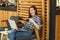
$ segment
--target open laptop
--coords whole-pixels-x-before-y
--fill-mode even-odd
[[[14,20],[8,20],[9,23],[11,28],[13,29],[17,29],[19,31],[28,31],[23,29],[23,28],[18,29],[18,28]]]

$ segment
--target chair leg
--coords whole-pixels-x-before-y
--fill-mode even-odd
[[[6,35],[7,40],[9,40],[8,35]]]
[[[1,40],[3,40],[3,34],[1,32]]]

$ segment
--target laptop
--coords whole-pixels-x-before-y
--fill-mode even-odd
[[[26,30],[25,30],[22,28],[19,29],[16,24],[14,20],[8,20],[9,23],[11,28],[13,29],[17,29],[19,31],[28,31]]]

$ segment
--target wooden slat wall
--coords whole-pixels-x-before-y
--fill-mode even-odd
[[[49,40],[49,0],[35,0],[37,1],[33,0],[18,0],[17,3],[18,4],[17,7],[17,12],[19,16],[21,16],[25,21],[28,17],[28,12],[29,8],[31,5],[35,5],[37,7],[38,13],[40,15],[37,15],[43,19],[43,23],[42,32],[41,40]]]
[[[16,10],[16,12],[14,11],[10,11],[0,10],[0,27],[6,27],[7,26],[6,22],[2,22],[2,20],[6,20],[10,18],[12,16],[17,16],[18,15]]]
[[[50,6],[49,0],[42,0],[42,11],[43,23],[43,27],[42,36],[43,34],[42,39],[43,40],[49,40],[49,4]]]
[[[42,40],[49,40],[49,19],[50,7],[50,0],[42,0],[42,11],[43,15],[42,13],[43,17],[43,27],[44,25],[43,30],[43,36]]]

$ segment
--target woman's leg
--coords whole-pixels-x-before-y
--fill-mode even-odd
[[[9,36],[10,40],[15,40],[15,36],[16,30],[12,30],[9,34]]]
[[[23,29],[28,31],[21,31],[16,33],[16,36],[25,37],[23,36],[27,37],[25,36],[31,36],[33,31],[34,30],[31,30],[27,27],[25,25]]]
[[[25,25],[23,29],[27,30],[28,33],[32,34],[33,30],[34,29],[30,29],[26,26]]]

